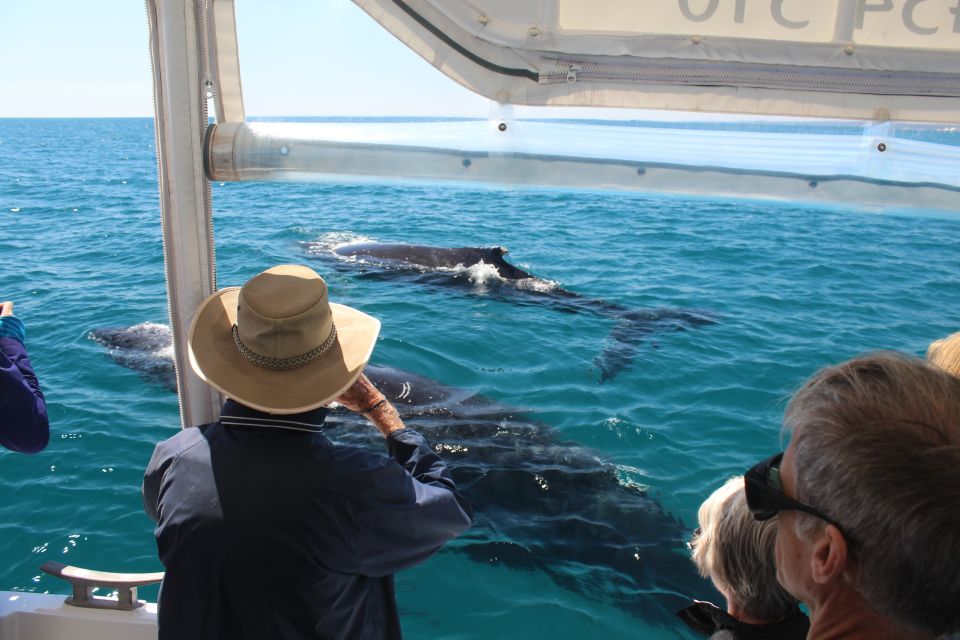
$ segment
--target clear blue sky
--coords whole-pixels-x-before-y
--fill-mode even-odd
[[[242,77],[246,110],[249,115],[488,115],[489,102],[452,82],[396,40],[349,0],[236,0]],[[90,117],[153,116],[147,24],[143,1],[133,0],[0,0],[0,117]]]
[[[294,115],[428,115],[488,117],[492,110],[490,101],[471,92],[446,77],[388,33],[349,0],[236,0],[242,83],[246,113],[251,116]],[[0,0],[0,117],[153,117],[152,82],[145,4],[142,0]],[[606,109],[517,108],[518,118],[544,115],[601,118],[728,119],[736,116]]]

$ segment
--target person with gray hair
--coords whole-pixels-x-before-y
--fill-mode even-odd
[[[711,580],[726,601],[726,611],[708,602],[697,601],[676,614],[692,629],[710,638],[802,640],[806,637],[810,621],[800,610],[795,599],[778,584],[774,559],[776,520],[756,521],[747,506],[742,475],[730,479],[703,502],[698,513],[699,527],[690,543],[693,561],[702,576]]]
[[[866,355],[819,371],[793,396],[785,412],[784,431],[792,436],[786,451],[756,465],[746,475],[747,504],[757,519],[768,519],[779,513],[776,559],[779,583],[808,607],[811,619],[810,638],[931,638],[960,631],[960,576],[952,561],[960,555],[960,379],[918,359],[891,352]]]

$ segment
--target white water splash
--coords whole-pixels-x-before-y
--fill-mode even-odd
[[[534,277],[530,277],[512,281],[517,288],[544,293],[557,290],[561,288],[559,282],[550,280],[545,280]]]
[[[505,282],[494,265],[487,264],[482,260],[475,264],[465,267],[458,265],[459,269],[465,272],[469,280],[477,289],[482,290],[487,288],[492,284],[498,285]]]
[[[649,490],[649,486],[640,480],[648,475],[641,469],[632,466],[619,464],[615,466],[618,484],[624,487],[645,492]]]
[[[303,243],[309,255],[325,255],[332,252],[337,258],[353,260],[354,256],[341,256],[334,253],[335,249],[347,245],[361,243],[375,242],[375,239],[363,235],[350,232],[336,231],[338,232],[329,232],[321,234],[315,241],[310,241]]]

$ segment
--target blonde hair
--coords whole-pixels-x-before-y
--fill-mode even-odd
[[[757,521],[747,508],[742,475],[730,479],[713,493],[701,506],[698,513],[700,532],[691,543],[693,561],[701,575],[712,580],[719,590],[737,603],[747,615],[760,620],[773,622],[781,619],[796,602],[777,582],[774,553],[777,531],[776,518],[765,521]]]
[[[929,346],[926,353],[926,358],[929,363],[946,371],[956,376],[960,376],[960,332],[956,332],[946,337],[932,342]]]

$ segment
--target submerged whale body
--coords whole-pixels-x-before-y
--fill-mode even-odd
[[[501,298],[516,304],[546,304],[559,311],[570,313],[588,313],[615,320],[615,325],[608,337],[603,350],[593,361],[599,372],[599,383],[609,381],[622,371],[630,367],[639,352],[638,346],[654,334],[670,331],[679,331],[716,323],[711,313],[699,310],[669,308],[631,309],[618,304],[588,297],[566,290],[554,283],[537,277],[507,262],[504,257],[509,251],[503,247],[443,247],[397,243],[359,242],[331,246],[313,242],[311,255],[318,257],[334,255],[336,268],[358,268],[364,278],[403,278],[426,284],[474,289],[481,278],[484,295]],[[491,280],[479,266],[494,269],[498,277]]]
[[[582,446],[562,440],[553,428],[531,419],[522,411],[413,373],[371,363],[364,372],[395,405],[408,426],[422,433],[448,464],[460,490],[472,501],[477,515],[474,526],[446,548],[480,562],[514,569],[546,572],[559,586],[629,611],[656,624],[675,626],[673,611],[685,605],[689,597],[719,597],[710,585],[697,575],[684,548],[690,531],[643,490],[619,481],[617,468]],[[95,330],[90,337],[108,348],[117,363],[134,368],[145,364],[147,378],[175,389],[169,327],[148,324]],[[382,453],[384,439],[361,417],[341,408],[331,410],[325,424],[325,434],[336,442],[350,443]],[[167,379],[157,375],[160,362],[167,362]]]
[[[137,372],[146,380],[176,393],[177,387],[173,358],[172,331],[168,325],[150,322],[145,322],[127,327],[109,327],[94,329],[87,335],[90,339],[106,347],[111,358],[119,364]]]

